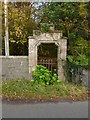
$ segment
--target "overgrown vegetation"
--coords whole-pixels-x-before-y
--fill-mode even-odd
[[[53,71],[53,73],[50,71],[45,67],[41,65],[37,65],[36,68],[36,70],[31,72],[34,73],[32,75],[36,84],[37,83],[48,85],[60,82],[60,80],[58,80],[58,77],[56,73],[56,70]]]
[[[88,88],[80,84],[70,83],[66,81],[60,80],[59,81],[56,72],[56,71],[51,72],[45,67],[41,65],[37,65],[36,70],[34,71],[32,71],[32,75],[34,79],[35,80],[11,80],[3,81],[2,84],[2,93],[3,99],[10,100],[19,100],[42,101],[46,101],[50,100],[54,101],[67,99],[65,100],[87,100],[88,98]],[[1,89],[1,85],[0,83],[0,87]]]
[[[70,99],[68,100],[84,100],[88,99],[88,91],[86,87],[80,85],[72,84],[67,82],[61,81],[59,83],[55,83],[50,85],[45,85],[41,83],[37,83],[33,81],[35,80],[14,80],[16,81],[10,80],[6,80],[8,81],[3,81],[2,84],[2,95],[3,99],[10,100],[23,100],[40,101],[48,101],[53,100],[51,101],[56,100],[56,101],[59,100],[66,99],[66,100]]]

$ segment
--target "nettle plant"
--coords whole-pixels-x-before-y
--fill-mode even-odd
[[[60,80],[58,80],[58,77],[56,73],[56,71],[55,69],[53,73],[46,68],[46,67],[41,65],[37,65],[35,71],[32,71],[32,76],[35,82],[35,83],[39,84],[37,83],[41,84],[40,83],[44,85],[48,85],[60,82]]]

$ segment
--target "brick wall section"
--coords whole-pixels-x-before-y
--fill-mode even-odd
[[[29,79],[29,73],[28,64],[29,66],[28,60],[28,56],[11,56],[7,57],[3,56],[0,56],[0,59],[2,59],[2,80],[9,80],[13,79],[11,80],[21,79],[26,78],[24,79]]]

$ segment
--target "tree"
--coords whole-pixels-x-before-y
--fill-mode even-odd
[[[9,2],[8,5],[8,24],[9,34],[10,50],[10,55],[27,55],[28,53],[28,36],[32,35],[33,34],[33,30],[36,29],[37,29],[38,25],[38,24],[35,19],[37,15],[36,14],[37,9],[35,8],[34,3],[26,2]],[[3,31],[3,36],[4,36],[4,32]],[[3,18],[4,20],[4,15]],[[2,30],[4,31],[5,29]]]
[[[87,46],[89,42],[88,43],[89,39],[89,36],[88,38],[89,33],[88,18],[89,5],[88,4],[90,3],[78,3],[73,2],[69,3],[69,2],[67,3],[60,2],[56,3],[51,3],[45,4],[43,8],[42,7],[42,11],[41,22],[46,23],[53,23],[55,25],[55,29],[58,30],[62,30],[65,36],[67,36],[68,40],[68,55],[70,55],[76,59],[76,62],[79,57],[81,60],[81,56],[85,56],[85,58],[83,62],[88,58],[89,54],[88,50],[88,46]],[[80,61],[79,64],[81,64]]]

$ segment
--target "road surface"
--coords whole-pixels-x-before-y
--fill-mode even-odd
[[[88,101],[85,101],[81,102],[66,102],[50,103],[35,103],[37,104],[25,103],[20,104],[14,103],[15,104],[5,103],[5,101],[2,105],[2,117],[5,118],[88,118]]]

